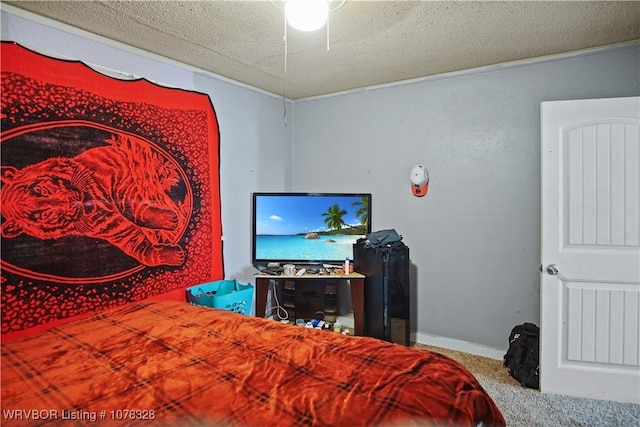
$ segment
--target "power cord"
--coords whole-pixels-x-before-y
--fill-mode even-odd
[[[272,290],[275,302],[275,306],[267,308],[265,311],[265,318],[269,317],[272,313],[274,311],[279,320],[288,320],[289,316],[287,311],[284,307],[280,305],[277,294],[277,290],[276,281],[270,279],[270,287]],[[268,302],[271,304],[271,301]],[[281,314],[284,313],[284,315]]]

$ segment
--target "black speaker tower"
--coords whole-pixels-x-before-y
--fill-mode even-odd
[[[360,239],[354,246],[354,270],[366,276],[364,290],[364,334],[370,336],[409,346],[410,342],[410,297],[409,274],[410,267],[409,248],[400,241],[376,249],[367,247],[365,239]]]

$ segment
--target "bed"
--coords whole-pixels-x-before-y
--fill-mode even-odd
[[[367,337],[353,337],[327,331],[305,328],[176,301],[143,301],[102,312],[53,328],[39,334],[2,344],[2,425],[41,425],[43,421],[87,425],[130,425],[325,426],[348,426],[468,425],[503,426],[505,421],[500,411],[470,372],[460,364],[438,353],[410,348]]]

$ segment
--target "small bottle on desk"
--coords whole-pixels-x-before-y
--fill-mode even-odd
[[[347,275],[349,274],[350,270],[350,261],[348,257],[345,259],[344,268],[344,274]]]

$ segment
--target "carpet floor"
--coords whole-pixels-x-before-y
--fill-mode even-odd
[[[458,361],[472,372],[500,409],[507,422],[507,426],[521,427],[536,426],[557,426],[640,427],[640,405],[549,394],[542,394],[537,390],[521,387],[519,383],[508,374],[507,369],[503,367],[502,361],[437,347],[416,343],[414,347],[434,351]]]

